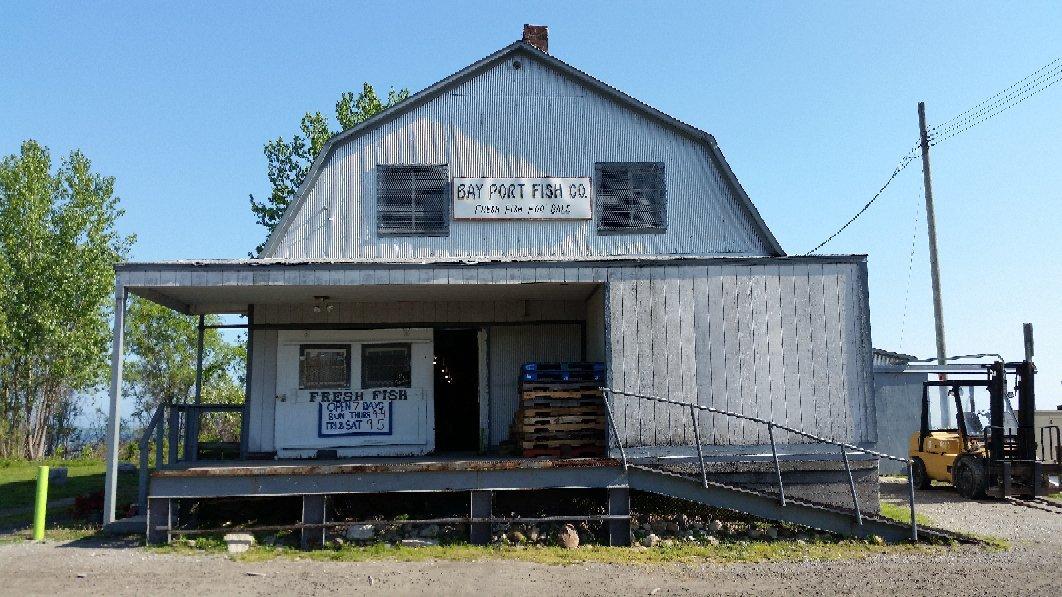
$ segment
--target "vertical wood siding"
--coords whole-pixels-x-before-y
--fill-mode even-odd
[[[436,259],[475,256],[541,257],[574,259],[610,255],[680,254],[713,255],[769,255],[768,244],[703,145],[588,88],[536,60],[526,58],[518,71],[507,60],[387,123],[345,143],[331,155],[271,257],[284,258]],[[597,234],[596,221],[453,221],[446,237],[379,237],[376,231],[376,168],[377,164],[448,163],[450,177],[590,177],[597,161],[652,161],[665,163],[669,223],[665,234]]]
[[[818,435],[848,441],[874,441],[874,411],[869,383],[870,349],[862,264],[815,264],[751,266],[734,265],[609,270],[610,373],[612,387],[630,392],[672,398],[773,420]],[[693,436],[689,414],[675,407],[616,397],[616,418],[621,436],[631,445],[689,445]],[[761,445],[768,442],[766,426],[704,413],[698,419],[703,439],[716,444]],[[775,438],[782,442],[800,443],[806,440],[780,432]]]

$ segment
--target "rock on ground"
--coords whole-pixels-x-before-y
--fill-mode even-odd
[[[567,549],[574,549],[578,547],[580,543],[578,532],[573,525],[568,524],[558,533],[557,538],[559,544]]]
[[[805,595],[933,595],[937,596],[1001,594],[1004,581],[1014,595],[1057,595],[1057,563],[1062,544],[1062,516],[990,501],[965,501],[946,489],[917,493],[919,511],[939,526],[1005,537],[1015,542],[1012,550],[999,553],[972,546],[925,554],[895,552],[849,561],[810,562],[794,561],[725,565],[706,563],[653,565],[583,564],[556,566],[498,560],[401,562],[389,560],[362,562],[334,562],[284,559],[252,563],[234,561],[223,555],[182,555],[158,553],[138,547],[138,543],[96,539],[38,544],[29,541],[0,544],[0,595],[194,595],[198,597],[269,594],[325,595],[329,594],[536,595],[647,595],[659,587],[657,594],[728,595],[766,594]],[[882,484],[882,495],[888,500],[898,499],[907,488],[901,481],[895,489],[887,479]]]

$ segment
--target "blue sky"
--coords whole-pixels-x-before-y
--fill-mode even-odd
[[[81,147],[100,172],[114,176],[127,213],[121,227],[140,238],[132,256],[139,260],[243,256],[264,237],[248,210],[247,194],[268,195],[262,144],[269,138],[295,133],[300,115],[309,110],[331,111],[339,94],[368,80],[382,90],[392,86],[416,91],[518,38],[524,22],[548,24],[553,54],[672,115],[714,134],[742,183],[788,253],[806,252],[846,220],[875,192],[917,138],[916,102],[926,101],[930,123],[941,123],[1061,55],[1062,4],[912,3],[631,3],[612,2],[310,3],[0,3],[0,154],[14,153],[22,139],[36,138],[59,155]],[[1036,325],[1040,406],[1062,402],[1062,320],[1057,312],[1062,292],[1062,201],[1062,84],[934,148],[932,153],[949,354],[992,351],[1020,359],[1022,321]],[[920,167],[906,169],[867,214],[826,248],[829,253],[869,253],[874,346],[926,356],[934,354]]]

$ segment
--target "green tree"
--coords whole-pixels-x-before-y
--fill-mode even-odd
[[[0,164],[0,290],[0,415],[0,457],[42,457],[55,439],[48,436],[55,422],[69,420],[70,395],[96,388],[105,380],[108,369],[109,322],[114,284],[114,264],[123,259],[135,239],[118,233],[115,225],[123,213],[114,192],[114,179],[92,173],[90,160],[76,150],[53,171],[49,150],[30,139],[22,144],[20,154],[7,156]]]
[[[408,98],[410,94],[407,89],[390,90],[386,100],[381,100],[370,83],[364,83],[360,93],[344,92],[335,106],[335,116],[340,128],[336,131],[332,131],[327,117],[320,112],[306,113],[300,121],[301,134],[294,135],[290,141],[280,137],[265,143],[264,150],[267,162],[267,175],[272,189],[270,194],[265,200],[259,201],[251,194],[250,199],[251,212],[255,215],[257,223],[265,227],[268,235],[275,228],[308,172],[312,164],[326,143],[333,135],[358,125],[372,116]],[[251,257],[260,254],[265,243],[257,246]]]
[[[126,393],[134,399],[133,417],[144,425],[160,403],[193,403],[196,372],[197,318],[180,314],[170,309],[133,296],[126,315],[126,341],[130,356],[125,368]],[[202,402],[235,404],[243,402],[246,350],[240,337],[230,342],[220,330],[207,328],[204,333],[204,354]],[[213,415],[204,419],[201,428],[203,440],[208,441],[222,436],[227,439],[238,438],[238,415],[227,416]],[[205,317],[206,325],[217,325],[221,320],[215,314]]]

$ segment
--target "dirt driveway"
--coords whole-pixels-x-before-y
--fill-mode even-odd
[[[1004,537],[1014,542],[1013,549],[999,554],[978,548],[961,548],[933,555],[888,554],[855,561],[766,563],[761,564],[631,565],[591,564],[556,566],[504,561],[403,563],[397,562],[341,563],[280,560],[261,563],[239,563],[218,555],[198,557],[156,554],[140,548],[117,548],[96,544],[0,544],[0,593],[21,595],[90,594],[187,594],[206,595],[355,593],[360,594],[474,594],[595,595],[741,594],[840,595],[896,594],[972,595],[977,594],[1037,595],[1057,594],[1062,566],[1062,516],[998,503],[963,501],[944,488],[919,494],[923,513],[941,526]],[[883,497],[902,495],[903,485],[883,482]]]

